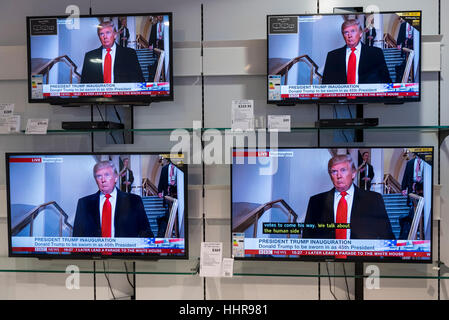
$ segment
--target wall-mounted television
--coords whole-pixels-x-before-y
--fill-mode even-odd
[[[158,153],[23,153],[6,153],[6,160],[9,257],[67,258],[88,258],[177,259],[188,259],[187,214],[187,168],[182,154]]]
[[[421,93],[420,78],[421,36],[422,16],[421,11],[399,12],[296,15],[267,15],[267,103],[279,104],[322,103],[398,103],[420,101]]]
[[[432,215],[433,147],[397,147],[321,148],[234,149],[231,169],[232,255],[235,259],[264,260],[345,261],[432,263]]]
[[[171,13],[140,13],[138,14],[119,14],[80,16],[76,18],[65,16],[27,17],[28,81],[28,95],[30,103],[46,103],[62,105],[79,104],[147,104],[157,101],[173,101],[173,47],[172,43],[173,23]]]

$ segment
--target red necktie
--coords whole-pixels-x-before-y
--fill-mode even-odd
[[[347,83],[350,84],[355,84],[356,82],[356,56],[354,52],[356,50],[355,48],[351,48],[351,51],[348,62],[347,75]]]
[[[173,185],[175,184],[174,177],[174,167],[175,166],[171,165],[170,170],[170,184]]]
[[[107,52],[105,56],[104,63],[104,83],[111,83],[112,79],[111,76],[112,60],[110,52],[111,50],[110,48],[106,48]]]
[[[341,198],[338,204],[337,209],[336,223],[342,223],[346,224],[347,222],[347,213],[348,209],[347,202],[345,198],[347,194],[345,191],[341,192]],[[347,233],[347,229],[336,229],[336,239],[346,239]]]
[[[417,161],[416,172],[416,181],[419,182],[421,181],[420,170],[420,166],[421,160],[419,157]]]
[[[105,194],[106,199],[103,205],[102,214],[102,224],[101,222],[102,230],[102,237],[106,237],[110,238],[111,236],[111,215],[112,211],[111,206],[109,199],[112,196],[109,194]]]

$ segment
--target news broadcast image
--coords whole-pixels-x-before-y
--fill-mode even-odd
[[[268,71],[268,101],[274,103],[286,100],[315,100],[320,99],[336,101],[340,98],[378,101],[386,98],[408,100],[418,100],[420,92],[420,54],[421,12],[401,12],[399,13],[389,13],[313,15],[303,15],[268,16]],[[343,22],[356,21],[356,32],[359,45],[356,51],[356,78],[351,82],[347,77],[349,47],[352,40],[348,34],[351,30],[343,31]]]
[[[163,97],[170,96],[170,29],[169,15],[137,16],[99,16],[72,18],[68,17],[29,18],[29,40],[30,98],[37,101],[52,98],[66,98],[95,97],[102,96],[109,97],[142,96]],[[112,80],[103,80],[103,72],[105,57],[99,49],[105,44],[100,41],[102,24],[111,21],[115,44],[112,52]]]
[[[433,147],[405,148],[365,148],[318,149],[291,148],[252,150],[248,149],[234,149],[231,177],[232,227],[232,256],[237,259],[329,260],[402,261],[424,262],[431,261],[432,170]],[[339,218],[340,204],[344,205],[344,221]],[[344,196],[340,190],[347,190]]]
[[[145,154],[28,154],[24,155],[10,154],[8,158],[8,204],[10,256],[78,256],[111,255],[139,257],[186,257],[185,202],[185,172],[181,169],[183,164],[183,155]],[[101,195],[100,172],[107,182],[112,181],[111,189],[116,191],[116,200],[112,202],[112,233],[108,236],[104,236],[102,228],[104,222],[101,218]],[[116,174],[108,175],[101,172],[114,172],[111,168],[116,168]],[[108,164],[97,170],[96,164]]]

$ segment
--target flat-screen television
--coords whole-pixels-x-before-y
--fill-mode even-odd
[[[234,149],[231,168],[232,256],[236,259],[263,260],[346,261],[432,263],[432,211],[433,147],[391,147],[321,148]]]
[[[267,15],[267,103],[281,104],[318,103],[397,103],[420,101],[421,93],[420,79],[421,33],[421,11],[399,12],[296,15]]]
[[[45,153],[7,153],[6,157],[9,257],[70,258],[104,258],[161,259],[169,258],[188,259],[187,216],[187,167],[182,154],[158,153]]]
[[[80,104],[148,104],[156,101],[173,100],[173,75],[172,44],[173,22],[171,13],[140,13],[138,14],[123,14],[95,15],[75,17],[68,16],[27,17],[28,81],[28,92],[29,102],[57,104],[61,105]]]

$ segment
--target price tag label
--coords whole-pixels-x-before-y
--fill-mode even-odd
[[[222,277],[222,254],[223,244],[220,242],[201,242],[200,265],[200,277]]]
[[[25,134],[46,134],[47,132],[48,125],[49,121],[49,119],[28,119],[26,130]]]
[[[254,130],[254,100],[232,100],[232,108],[231,110],[232,114],[231,123],[231,127],[232,131],[240,130],[245,131]]]
[[[272,131],[276,130],[280,132],[290,132],[291,130],[291,116],[289,115],[268,115],[268,131]]]

